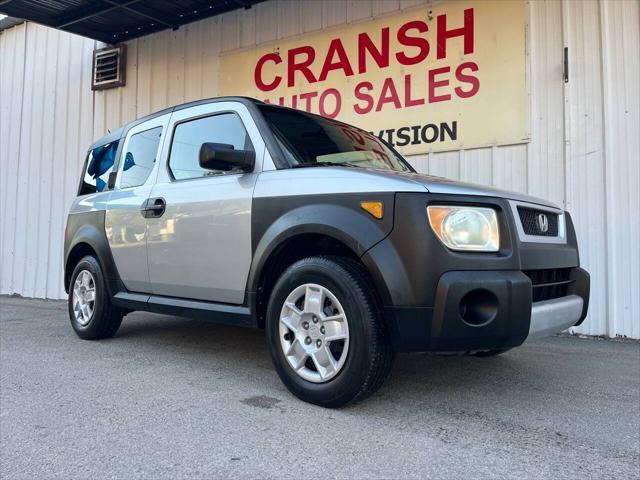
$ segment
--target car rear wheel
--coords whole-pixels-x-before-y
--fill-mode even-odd
[[[123,314],[121,310],[111,304],[110,298],[106,286],[106,282],[100,264],[94,256],[85,256],[76,266],[72,275],[69,289],[68,306],[71,324],[77,335],[81,338],[89,340],[108,338],[113,336],[119,328],[122,320]]]
[[[393,361],[393,353],[371,285],[362,267],[354,261],[339,257],[311,257],[296,262],[283,273],[273,289],[267,311],[267,335],[271,356],[279,376],[292,393],[305,401],[327,407],[338,407],[362,399],[376,391],[382,384],[390,371]]]

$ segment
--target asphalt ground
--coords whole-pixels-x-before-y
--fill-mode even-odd
[[[399,354],[391,375],[381,390],[364,402],[335,411],[306,404],[290,395],[273,370],[262,331],[221,326],[147,313],[129,314],[115,338],[94,343],[78,339],[69,325],[65,303],[0,296],[0,479],[85,478],[159,479],[202,478],[640,478],[640,343],[560,336],[534,342],[495,358],[445,357],[411,354]]]

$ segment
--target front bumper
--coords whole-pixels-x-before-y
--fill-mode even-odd
[[[532,303],[532,284],[530,278],[521,271],[458,271],[445,273],[438,282],[434,307],[385,307],[385,316],[395,350],[400,351],[464,352],[507,349],[518,346],[527,340],[555,334],[580,323],[586,315],[589,296],[589,274],[578,266],[571,271],[571,282],[568,286],[565,296]]]
[[[533,304],[531,314],[529,333],[526,340],[544,337],[563,331],[575,325],[581,318],[582,312],[584,305],[584,301],[579,295],[569,295],[569,296],[538,302]]]
[[[398,351],[463,352],[506,349],[520,345],[527,339],[555,333],[581,323],[586,315],[589,297],[589,274],[579,267],[577,241],[570,215],[566,213],[566,242],[556,244],[520,241],[509,201],[501,198],[475,197],[448,195],[397,194],[393,230],[387,238],[370,249],[362,258],[370,273],[383,302],[386,322],[394,348]],[[425,205],[436,203],[490,206],[498,212],[502,248],[496,253],[465,253],[448,250],[431,231],[426,218]]]

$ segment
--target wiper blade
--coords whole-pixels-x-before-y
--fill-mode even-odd
[[[320,167],[340,166],[358,168],[357,166],[347,162],[314,162],[312,163],[301,163],[293,165],[292,168]]]

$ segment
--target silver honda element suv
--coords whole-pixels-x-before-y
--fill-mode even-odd
[[[590,275],[580,267],[576,236],[569,213],[542,199],[420,174],[390,145],[368,132],[331,119],[246,98],[225,97],[179,105],[134,121],[96,141],[88,151],[77,197],[70,210],[65,233],[65,281],[71,323],[79,338],[95,340],[114,336],[126,314],[140,310],[265,329],[269,351],[280,378],[294,395],[310,403],[335,408],[364,398],[380,387],[391,369],[395,352],[437,352],[487,356],[500,354],[532,338],[553,334],[582,323],[587,313]]]

